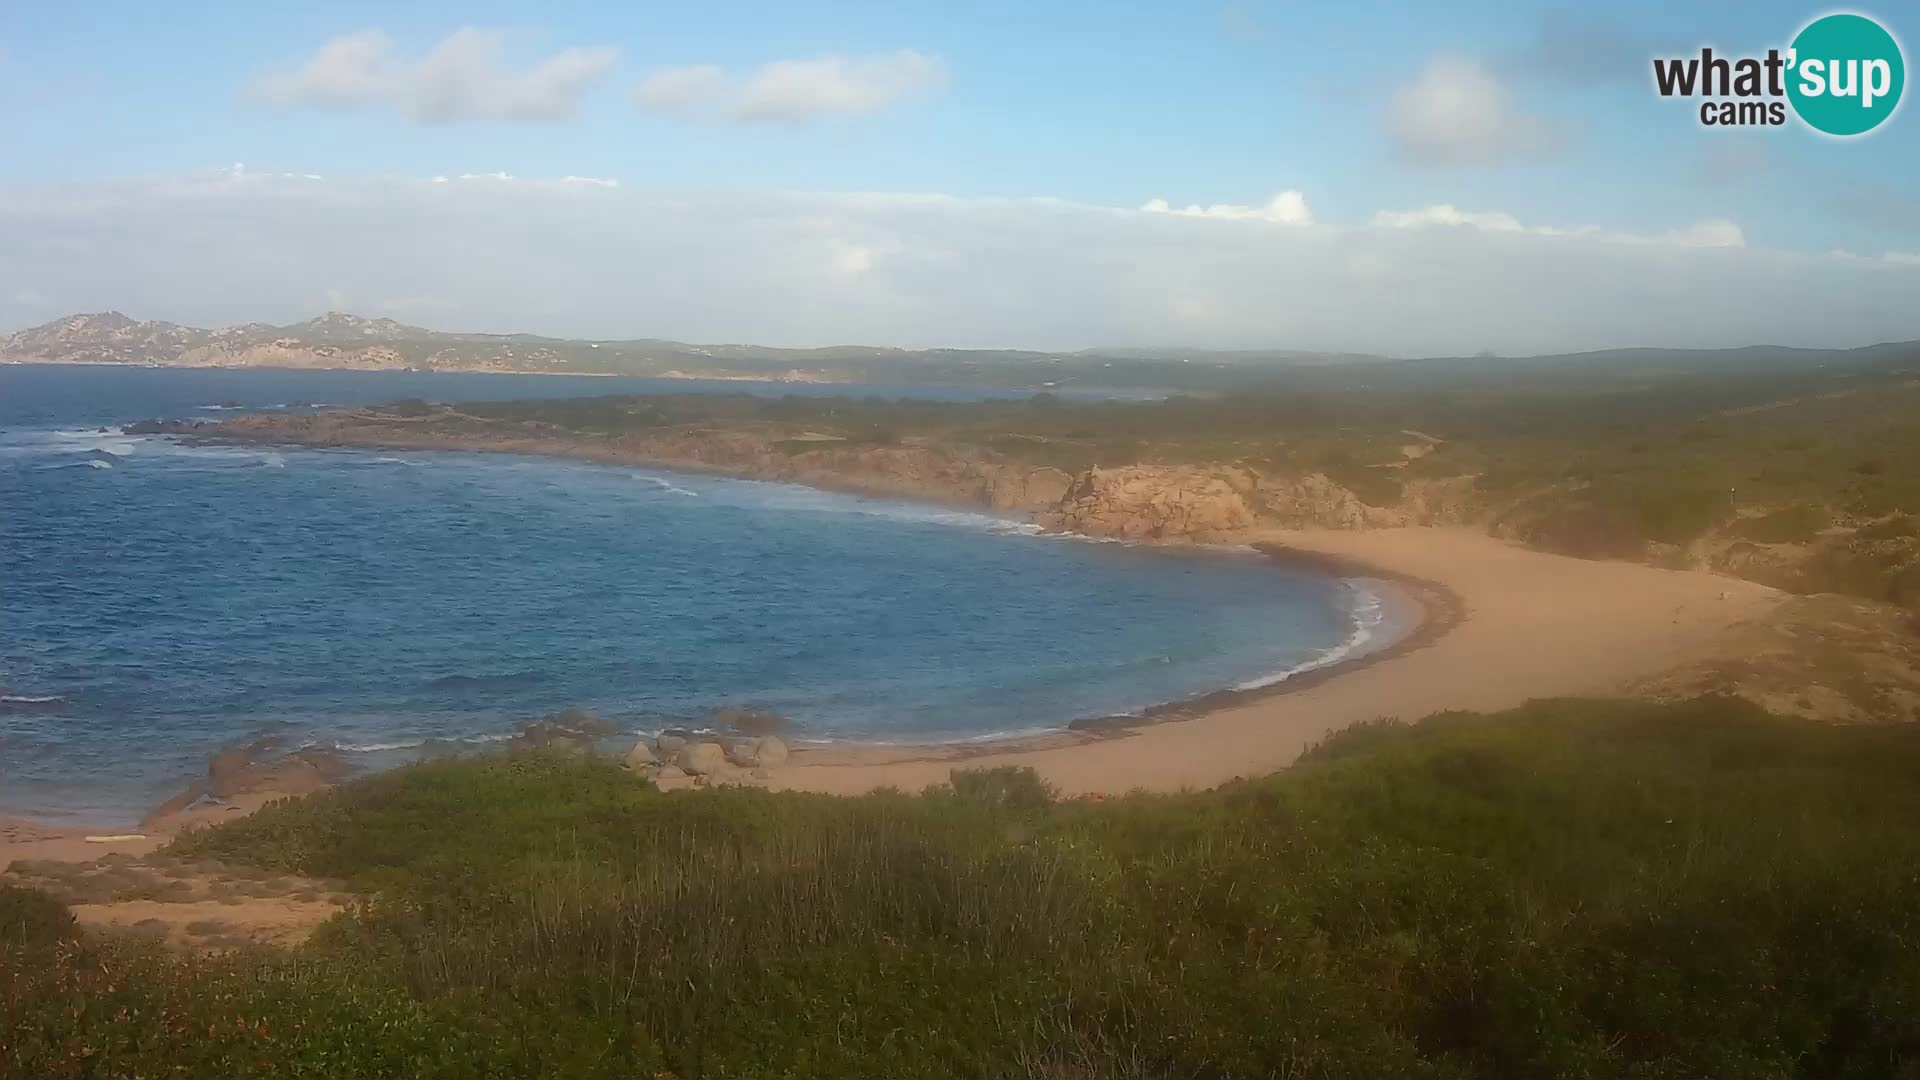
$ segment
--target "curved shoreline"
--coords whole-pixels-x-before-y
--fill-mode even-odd
[[[1730,628],[1766,614],[1784,595],[1766,586],[1699,572],[1659,570],[1635,564],[1578,560],[1531,551],[1464,529],[1406,528],[1363,531],[1271,531],[1247,537],[1267,553],[1349,576],[1377,577],[1409,591],[1428,605],[1421,625],[1386,649],[1253,691],[1225,691],[1165,707],[1148,722],[982,744],[824,749],[796,755],[794,766],[772,774],[768,787],[852,795],[884,786],[910,790],[945,781],[953,767],[1030,766],[1068,796],[1201,788],[1284,769],[1306,750],[1346,726],[1382,718],[1413,719],[1448,710],[1498,710],[1540,697],[1605,695],[1712,648]]]
[[[1306,692],[1331,681],[1432,646],[1460,625],[1466,615],[1466,603],[1456,591],[1439,581],[1413,575],[1394,567],[1265,539],[1247,545],[1269,562],[1318,573],[1338,581],[1365,580],[1381,583],[1412,616],[1393,639],[1381,647],[1304,668],[1259,687],[1230,686],[1144,707],[1137,712],[1080,718],[1054,730],[983,736],[962,741],[880,742],[853,739],[814,743],[798,740],[792,744],[795,764],[876,767],[914,763],[966,766],[978,759],[1069,748],[1094,741],[1127,737],[1158,725],[1192,721],[1222,710],[1256,704]],[[1210,546],[1175,540],[1154,545],[1170,552],[1202,554]],[[697,786],[690,780],[660,782],[665,791]],[[803,785],[773,784],[782,789],[815,790]]]
[[[1380,580],[1416,612],[1412,622],[1390,645],[1299,672],[1269,686],[1215,691],[1144,709],[1137,715],[1082,720],[1060,732],[963,743],[900,744],[840,743],[796,749],[792,764],[765,779],[767,788],[851,794],[888,786],[912,790],[944,781],[955,766],[1030,765],[1067,795],[1199,788],[1283,768],[1312,744],[1351,724],[1389,715],[1409,719],[1448,709],[1509,707],[1532,697],[1595,693],[1675,665],[1676,653],[1700,647],[1731,625],[1766,610],[1781,595],[1763,586],[1706,573],[1658,570],[1636,564],[1591,562],[1529,551],[1465,529],[1405,528],[1345,531],[1255,531],[1232,537],[1277,562],[1340,577]],[[420,446],[384,442],[371,448],[495,451],[731,475],[726,469],[688,470],[662,462],[609,461],[606,452],[569,453],[553,446]],[[1603,655],[1590,648],[1611,637],[1619,646],[1608,661],[1528,671],[1524,654],[1543,640],[1589,658]],[[1531,591],[1556,592],[1572,579],[1594,579],[1539,617],[1513,626],[1512,600]],[[80,842],[71,826],[15,823],[43,840]],[[1598,623],[1581,598],[1603,602],[1632,601]],[[1491,560],[1494,582],[1461,576],[1461,566]],[[234,442],[315,446],[297,439],[237,438]],[[1208,544],[1162,541],[1167,550],[1200,553]],[[1680,597],[1668,634],[1660,602]],[[23,855],[14,840],[0,834],[0,855]],[[190,822],[151,822],[158,838]],[[92,854],[141,848],[129,847],[82,845]],[[1461,676],[1473,686],[1494,692],[1461,692]]]

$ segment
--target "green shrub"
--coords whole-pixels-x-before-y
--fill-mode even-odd
[[[1322,471],[1329,479],[1352,492],[1362,502],[1371,506],[1386,507],[1396,505],[1403,496],[1402,485],[1393,474],[1395,470],[1366,466],[1336,455],[1323,464]]]
[[[1592,507],[1615,516],[1648,541],[1672,544],[1687,544],[1723,519],[1731,511],[1731,494],[1726,488],[1701,481],[1668,477],[1663,470],[1639,476],[1618,475],[1594,481],[1585,494]]]
[[[1042,779],[1033,768],[1020,766],[1001,766],[987,769],[954,769],[950,776],[950,786],[960,799],[999,809],[1022,813],[1040,811],[1051,805],[1057,797],[1057,791]]]
[[[38,889],[0,883],[0,945],[34,946],[50,944],[73,937],[75,930],[75,919],[65,904],[50,894]]]
[[[1802,543],[1810,541],[1829,524],[1829,517],[1823,508],[1809,505],[1796,505],[1755,517],[1742,519],[1730,531],[1736,536],[1759,543]]]
[[[203,959],[101,943],[33,964],[0,944],[0,1075],[507,1076],[1130,1076],[1909,1075],[1920,1059],[1920,858],[1909,825],[1920,813],[1920,728],[1832,727],[1782,720],[1735,700],[1706,698],[1672,705],[1549,700],[1497,715],[1458,714],[1344,730],[1284,773],[1196,794],[1059,801],[1025,769],[963,770],[927,797],[885,792],[854,799],[721,789],[663,795],[604,763],[512,757],[441,761],[376,776],[177,841],[174,850],[345,877],[376,892],[296,952],[257,951]]]
[[[1920,526],[1913,515],[1905,514],[1895,514],[1880,521],[1869,524],[1858,529],[1854,535],[1854,540],[1871,542],[1906,539],[1920,534]]]

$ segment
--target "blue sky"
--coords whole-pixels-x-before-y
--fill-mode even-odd
[[[1150,202],[1259,209],[1279,192],[1300,193],[1288,225],[1365,231],[1385,214],[1416,215],[1447,232],[1583,231],[1605,236],[1736,238],[1771,299],[1837,276],[1833,266],[1806,261],[1838,251],[1908,269],[1864,277],[1876,319],[1860,322],[1857,294],[1819,327],[1827,338],[1901,329],[1901,286],[1920,286],[1920,134],[1910,108],[1866,139],[1830,140],[1798,126],[1731,132],[1702,129],[1690,104],[1656,98],[1647,71],[1652,54],[1764,51],[1827,7],[1781,2],[1581,5],[1246,2],[1222,4],[630,4],[12,5],[0,11],[0,192],[12,202],[0,225],[43,256],[31,266],[0,256],[0,327],[64,304],[189,308],[135,312],[160,317],[280,317],[329,296],[400,311],[417,298],[419,322],[517,318],[554,332],[775,334],[794,341],[946,333],[945,321],[876,318],[874,306],[907,286],[910,254],[951,246],[859,207],[861,239],[827,241],[827,263],[861,282],[819,295],[807,320],[726,322],[723,309],[688,320],[586,308],[504,310],[480,295],[438,297],[425,264],[406,283],[342,281],[339,261],[276,260],[286,288],[220,303],[127,274],[87,288],[46,267],[48,254],[178,213],[178,185],[242,163],[254,178],[222,216],[203,207],[205,227],[298,228],[287,201],[322,196],[266,193],[277,173],[352,185],[355,221],[392,218],[371,184],[476,174],[617,180],[624,200],[601,206],[613,234],[675,258],[635,224],[668,197],[699,204],[737,244],[742,204],[794,228],[823,212],[774,203],[797,196],[869,193],[951,197],[970,215],[1012,202],[1137,210]],[[1104,326],[1096,303],[1076,328],[1028,310],[1006,326],[1061,346],[1138,333],[1205,343],[1285,345],[1306,323],[1263,325],[1235,306],[1268,302],[1239,293],[1169,301],[1170,322]],[[1653,323],[1604,342],[1577,323],[1502,337],[1492,296],[1434,345],[1577,346],[1696,336]],[[1354,332],[1351,347],[1426,352],[1417,333],[1384,334]],[[1509,238],[1464,238],[1459,258],[1517,257]],[[1233,254],[1181,249],[1191,271],[1254,255],[1216,230]],[[1544,235],[1512,275],[1569,255],[1562,238]],[[1904,39],[1920,31],[1920,15],[1885,5],[1874,13]],[[86,192],[113,193],[94,220],[75,216],[70,202]],[[1648,274],[1646,266],[1600,257],[1580,274]],[[513,262],[575,259],[574,248],[513,252]],[[1138,265],[1163,238],[1135,236],[1121,257]],[[1738,331],[1734,302],[1717,300],[1717,333]],[[1341,345],[1339,324],[1312,325],[1316,345]],[[981,297],[981,310],[1014,314],[1016,300]],[[1301,258],[1300,235],[1273,241]],[[1277,227],[1249,212],[1248,229]]]

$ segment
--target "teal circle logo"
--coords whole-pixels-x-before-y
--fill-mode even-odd
[[[1842,12],[1819,18],[1802,29],[1792,42],[1787,93],[1794,110],[1805,123],[1824,134],[1843,137],[1861,135],[1876,128],[1896,111],[1904,86],[1904,56],[1892,34],[1869,17]]]

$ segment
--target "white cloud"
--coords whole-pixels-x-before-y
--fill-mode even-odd
[[[857,277],[867,274],[874,266],[875,250],[867,246],[836,240],[830,242],[826,265],[831,272],[842,277]]]
[[[1689,227],[1664,234],[1663,239],[1676,244],[1703,247],[1730,247],[1737,248],[1745,246],[1744,232],[1736,223],[1725,220],[1713,220],[1699,223]]]
[[[1044,199],[760,191],[666,192],[530,177],[453,180],[332,177],[324,181],[223,169],[198,176],[0,188],[0,282],[31,283],[46,305],[0,311],[17,325],[69,311],[113,309],[201,324],[296,321],[316,314],[330,288],[342,299],[456,330],[812,345],[852,342],[1062,349],[1117,343],[1350,350],[1406,355],[1468,354],[1489,348],[1510,355],[1636,344],[1719,346],[1758,342],[1835,346],[1920,338],[1920,262],[1716,246],[1738,235],[1729,224],[1664,232],[1551,232],[1486,211],[1404,211],[1380,224],[1201,227],[1206,219]]]
[[[1462,212],[1450,204],[1440,204],[1413,211],[1378,211],[1373,220],[1375,226],[1397,228],[1421,227],[1429,225],[1464,226],[1495,231],[1524,231],[1521,223],[1512,215],[1502,212]]]
[[[508,39],[503,33],[469,27],[458,30],[417,58],[397,57],[393,41],[377,28],[335,37],[296,68],[269,72],[254,87],[262,100],[275,105],[350,108],[394,108],[420,123],[444,123],[480,119],[551,123],[575,116],[582,92],[616,62],[620,50],[611,46],[565,49],[525,68],[514,70],[503,59]]]
[[[1300,225],[1312,224],[1313,218],[1304,195],[1297,191],[1289,190],[1277,193],[1262,205],[1215,204],[1204,207],[1196,204],[1177,209],[1162,198],[1151,199],[1140,208],[1143,212],[1172,214],[1191,217],[1202,217],[1241,221],[1257,221],[1277,224]]]
[[[29,288],[24,288],[16,291],[11,295],[11,300],[14,305],[24,307],[38,307],[45,303],[45,298],[36,290]]]
[[[737,80],[715,65],[700,65],[662,69],[649,74],[635,90],[634,101],[639,108],[692,122],[740,124],[805,123],[825,116],[870,114],[942,88],[948,80],[947,66],[938,56],[910,49],[859,57],[827,56],[804,60],[774,60]]]
[[[670,113],[697,114],[728,93],[728,80],[725,72],[715,65],[693,65],[658,70],[645,77],[635,90],[635,103],[642,109]]]
[[[1412,164],[1436,167],[1470,166],[1543,156],[1558,148],[1565,140],[1543,117],[1521,109],[1506,86],[1487,67],[1467,57],[1443,56],[1432,59],[1416,78],[1396,91],[1384,117],[1385,130],[1399,157]]]
[[[1913,265],[1920,266],[1920,253],[1886,252],[1883,257],[1886,262],[1901,265]]]
[[[1525,225],[1512,214],[1498,211],[1463,211],[1450,204],[1438,204],[1413,211],[1378,211],[1371,222],[1379,228],[1422,228],[1426,227],[1469,228],[1489,232],[1524,233],[1542,236],[1583,237],[1616,242],[1661,243],[1699,247],[1742,247],[1746,244],[1743,231],[1736,223],[1722,219],[1704,221],[1681,229],[1655,234],[1643,234],[1607,230],[1595,225]]]

